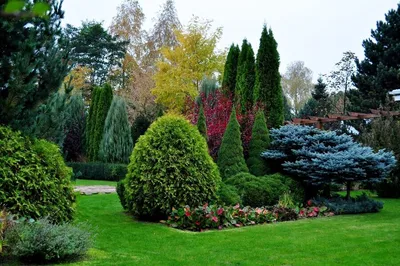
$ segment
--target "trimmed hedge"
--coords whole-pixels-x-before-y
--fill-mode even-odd
[[[112,164],[97,162],[82,163],[78,162],[68,162],[68,166],[72,167],[74,174],[76,175],[80,172],[81,174],[79,179],[98,180],[102,180],[117,181],[124,179],[126,175],[127,171],[127,165],[123,164]]]

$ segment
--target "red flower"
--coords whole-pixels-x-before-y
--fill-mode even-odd
[[[213,222],[217,223],[218,222],[218,218],[215,216],[213,216],[212,219]]]
[[[191,215],[192,214],[188,211],[186,211],[185,214],[185,216],[190,217]]]
[[[304,215],[304,210],[300,210],[299,215],[302,216]]]
[[[199,223],[201,222],[197,221],[194,223],[198,226],[201,224]]]
[[[217,211],[218,216],[219,215],[222,215],[224,211],[224,209],[223,208],[219,208]]]
[[[314,212],[319,212],[319,208],[317,207],[315,207],[313,208]]]
[[[310,206],[312,205],[312,201],[310,199],[308,202],[307,200],[307,205]]]

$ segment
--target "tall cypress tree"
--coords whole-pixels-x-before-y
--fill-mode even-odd
[[[233,106],[232,110],[228,125],[224,134],[220,148],[218,154],[217,164],[219,168],[222,179],[226,179],[241,172],[249,172],[248,168],[244,159],[243,148],[241,139],[240,126],[237,120],[235,108]]]
[[[240,103],[241,109],[243,113],[252,106],[253,100],[253,93],[255,82],[255,63],[254,52],[252,48],[250,42],[249,44],[246,39],[243,42],[241,51],[239,57],[238,64],[238,68],[236,80],[235,97],[237,103]]]
[[[207,134],[206,118],[204,112],[203,106],[201,104],[200,106],[199,115],[197,123],[197,127],[202,136],[207,140],[208,139]]]
[[[236,45],[232,44],[230,48],[228,53],[227,58],[224,69],[224,74],[222,84],[222,88],[223,86],[224,90],[232,94],[234,94],[235,91],[236,81],[237,72],[240,49],[238,45]]]
[[[104,127],[104,132],[102,140],[100,146],[99,157],[102,161],[110,163],[128,163],[133,148],[133,144],[130,127],[127,114],[125,101],[119,97],[114,97],[108,112]]]
[[[268,31],[266,25],[264,25],[260,41],[260,46],[257,54],[256,71],[256,79],[254,95],[254,100],[263,104],[265,109],[267,122],[269,127],[278,127],[282,125],[284,120],[284,111],[283,94],[281,84],[281,77],[279,72],[280,58],[277,48],[277,43],[270,28]]]
[[[269,169],[265,161],[261,156],[261,153],[266,151],[269,147],[270,141],[269,133],[266,122],[264,114],[262,111],[257,113],[254,124],[252,130],[252,135],[249,146],[249,157],[247,161],[247,164],[251,174],[258,176],[262,176],[268,173]]]
[[[95,130],[96,120],[97,115],[96,114],[99,97],[101,93],[101,88],[99,87],[94,87],[92,91],[92,95],[87,122],[85,132],[85,138],[86,154],[89,159],[93,158],[93,138]]]

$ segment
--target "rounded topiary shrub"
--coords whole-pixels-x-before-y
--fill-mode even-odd
[[[232,185],[227,185],[229,184],[222,183],[220,187],[217,192],[219,202],[227,206],[232,206],[237,204],[237,203],[241,204],[241,199],[238,193],[238,191],[236,187]]]
[[[22,136],[20,132],[14,132],[10,128],[0,126],[0,204],[4,206],[10,213],[22,217],[30,217],[35,219],[47,216],[54,222],[59,222],[68,221],[72,219],[74,212],[75,198],[71,184],[72,169],[66,166],[64,161],[60,153],[58,146],[47,141],[32,139]]]
[[[127,209],[137,216],[144,218],[158,218],[167,216],[172,209],[187,205],[192,206],[198,206],[215,198],[217,187],[220,182],[220,178],[217,166],[209,155],[206,142],[197,129],[181,116],[167,115],[160,118],[150,126],[144,135],[139,138],[132,153],[125,183],[125,197]]]
[[[226,180],[226,184],[231,185],[236,187],[241,198],[243,205],[248,206],[255,207],[270,206],[278,203],[279,198],[284,192],[288,191],[288,187],[278,179],[268,178],[268,176],[262,177],[257,177],[252,175],[248,173],[240,173]]]

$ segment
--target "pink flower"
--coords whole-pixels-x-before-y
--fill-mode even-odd
[[[220,226],[218,228],[219,230],[223,230],[221,229],[224,227]]]
[[[219,208],[217,211],[217,213],[219,216],[223,214],[224,210],[223,208]]]
[[[314,212],[319,212],[319,208],[317,207],[315,207],[313,208]]]
[[[300,216],[304,216],[304,210],[300,210],[299,214]]]
[[[217,223],[218,222],[218,218],[215,216],[213,216],[212,219],[213,222]]]
[[[312,201],[310,199],[308,202],[307,200],[307,205],[310,206],[312,205]]]
[[[256,211],[257,214],[261,214],[262,210],[259,208],[257,208]]]
[[[240,204],[238,203],[232,208],[237,209],[239,209],[240,208]]]

